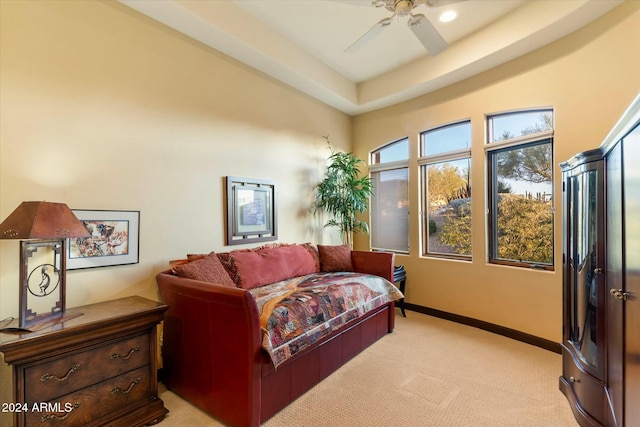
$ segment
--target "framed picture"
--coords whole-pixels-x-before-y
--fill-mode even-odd
[[[265,241],[272,241],[277,239],[276,200],[276,185],[274,181],[252,179],[227,176],[226,180],[227,230],[227,245],[231,245]]]
[[[82,210],[73,209],[74,213],[84,224],[92,236],[85,238],[70,238],[67,247],[66,262],[67,270],[75,269],[132,264],[139,263],[139,211]]]

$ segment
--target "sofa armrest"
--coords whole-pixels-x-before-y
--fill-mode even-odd
[[[357,251],[352,251],[351,255],[353,267],[356,272],[376,275],[384,278],[393,283],[394,281],[394,260],[395,254],[391,252],[379,252]]]
[[[224,422],[231,425],[259,425],[259,415],[249,410],[260,400],[260,364],[262,356],[261,337],[258,309],[252,296],[246,290],[179,277],[168,271],[159,273],[156,277],[162,301],[170,307],[165,314],[163,329],[163,369],[169,387],[201,407],[219,415]]]

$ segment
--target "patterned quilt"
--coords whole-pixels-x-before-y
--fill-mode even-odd
[[[267,351],[276,367],[294,355],[348,322],[361,316],[369,311],[386,303],[403,297],[400,291],[387,280],[377,276],[350,272],[316,273],[291,279],[249,290],[256,301],[260,315],[260,322],[263,333],[262,346]]]

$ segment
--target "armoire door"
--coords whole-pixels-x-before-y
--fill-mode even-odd
[[[606,240],[607,244],[606,253],[606,270],[605,275],[606,295],[607,377],[606,381],[608,398],[607,426],[616,427],[624,427],[624,321],[623,300],[618,292],[624,287],[624,269],[623,206],[622,169],[622,142],[618,142],[608,153],[606,163]]]
[[[636,126],[634,130],[623,139],[624,196],[625,204],[624,210],[625,226],[626,300],[624,300],[625,310],[625,370],[624,374],[625,386],[625,426],[640,426],[640,126]]]
[[[565,344],[574,357],[580,370],[589,373],[597,381],[603,381],[605,370],[605,335],[604,308],[605,294],[603,268],[605,261],[604,256],[604,194],[603,161],[588,161],[574,168],[566,178],[566,190],[568,202],[567,215],[568,238],[566,251],[568,266],[567,276],[568,290],[568,301],[566,325],[568,334]],[[583,406],[599,407],[598,413],[602,413],[602,404],[590,405],[584,400]],[[597,414],[588,410],[589,413],[597,418]]]

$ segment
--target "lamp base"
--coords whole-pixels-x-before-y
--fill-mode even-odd
[[[68,314],[66,313],[54,318],[50,318],[31,324],[27,327],[20,327],[19,319],[15,318],[9,321],[6,325],[0,326],[0,332],[5,333],[23,333],[36,332],[43,329],[51,327],[80,316],[84,313],[74,313]]]

